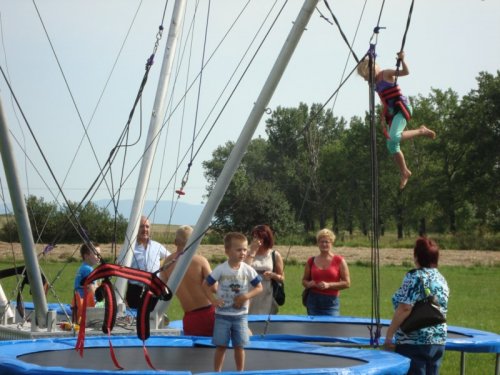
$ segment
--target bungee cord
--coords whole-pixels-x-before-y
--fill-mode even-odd
[[[344,41],[348,47],[351,53],[355,59],[358,64],[360,61],[353,49],[342,29],[336,17],[330,7],[327,0],[324,0],[324,3],[330,13],[331,16],[337,26],[342,37]]]
[[[369,0],[365,0],[360,14],[353,38],[350,44],[351,46],[355,43],[364,13],[366,8],[367,2]],[[351,57],[351,49],[350,49],[345,62],[341,77],[339,81],[342,82],[343,79],[345,75],[349,61]],[[339,96],[337,92],[331,108],[332,112],[333,112],[336,105],[337,100]]]
[[[406,39],[410,24],[412,16],[414,5],[414,0],[412,0],[409,11],[407,19],[407,21],[401,45],[400,52],[403,52],[405,47]],[[399,72],[401,63],[401,59],[398,57],[396,65],[396,71],[395,82],[397,85],[397,81],[399,77]]]
[[[372,225],[371,246],[371,268],[372,290],[372,305],[370,333],[370,345],[378,347],[381,334],[380,313],[380,276],[379,237],[379,178],[377,151],[376,143],[377,135],[377,129],[375,123],[375,78],[374,74],[375,54],[375,48],[370,48],[369,59],[369,108],[370,130],[371,175],[371,208],[372,216],[371,221]]]

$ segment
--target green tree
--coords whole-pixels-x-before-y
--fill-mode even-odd
[[[248,149],[227,190],[215,215],[215,220],[213,227],[216,231],[224,232],[236,230],[248,233],[252,227],[258,224],[269,224],[276,233],[287,234],[297,229],[293,217],[293,213],[284,195],[270,179],[269,169],[269,162],[266,158],[266,142],[262,139],[253,139],[249,145]],[[229,142],[213,151],[213,159],[203,163],[206,177],[209,183],[209,194],[213,189],[225,163],[235,144]]]
[[[464,152],[464,168],[460,174],[460,179],[466,188],[467,199],[473,208],[473,215],[480,229],[498,231],[500,227],[500,211],[498,203],[500,198],[500,74],[498,70],[495,75],[483,72],[477,77],[478,88],[473,90],[467,95],[463,97],[458,116],[458,121],[456,125],[461,131],[461,143],[466,146]],[[465,223],[468,229],[474,226],[474,223]]]
[[[105,243],[123,240],[127,223],[122,215],[113,218],[107,209],[99,206],[92,202],[87,203],[84,207],[78,207],[78,204],[70,201],[69,206],[59,208],[55,202],[45,202],[44,198],[33,196],[29,196],[26,201],[30,224],[35,243],[77,243],[82,242],[82,233],[85,232],[89,239],[93,241]],[[16,224],[14,218],[11,220],[7,221],[0,231],[0,239],[11,242],[18,242],[19,238]],[[114,233],[118,234],[116,240]]]
[[[299,108],[286,108],[278,107],[266,123],[266,132],[268,136],[269,148],[268,159],[273,160],[273,178],[284,193],[296,213],[296,219],[303,222],[306,231],[314,229],[318,224],[322,227],[326,226],[327,218],[331,217],[332,213],[331,206],[326,203],[335,202],[336,190],[335,181],[322,177],[321,164],[324,158],[323,154],[330,144],[341,137],[345,129],[345,120],[334,117],[330,109],[325,111],[319,104],[313,104],[310,109],[305,103],[300,103]]]

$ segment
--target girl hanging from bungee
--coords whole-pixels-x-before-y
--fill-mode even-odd
[[[423,125],[414,130],[405,130],[408,121],[411,117],[412,109],[407,98],[403,95],[397,82],[398,77],[409,75],[409,70],[405,60],[405,54],[401,50],[397,55],[402,67],[400,70],[394,69],[386,69],[382,70],[377,64],[373,63],[373,75],[375,79],[375,91],[379,94],[383,107],[383,112],[386,123],[384,129],[384,133],[387,139],[386,143],[390,154],[392,154],[400,172],[400,189],[404,189],[412,173],[407,167],[404,155],[400,148],[401,141],[407,140],[419,136],[423,136],[434,139],[437,133]],[[371,78],[369,69],[370,63],[368,55],[364,60],[359,63],[357,70],[359,75],[367,81]]]

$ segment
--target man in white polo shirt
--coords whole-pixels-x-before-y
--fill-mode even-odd
[[[170,253],[165,247],[158,242],[151,240],[150,235],[150,222],[148,218],[143,215],[140,220],[140,224],[138,232],[137,239],[134,249],[134,253],[131,265],[131,267],[150,272],[157,272],[160,268],[161,260],[167,257]],[[129,281],[126,296],[128,307],[133,308],[138,308],[143,289],[144,284],[134,281]]]

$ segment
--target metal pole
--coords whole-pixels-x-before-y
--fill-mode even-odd
[[[0,101],[0,151],[2,158],[12,204],[27,272],[34,304],[36,320],[31,324],[40,327],[46,327],[48,308],[39,266],[36,251],[24,198],[20,186],[13,150],[1,100]]]
[[[133,249],[138,231],[138,226],[143,209],[146,190],[149,182],[150,173],[159,138],[158,134],[167,109],[166,97],[178,40],[179,32],[182,26],[186,4],[186,0],[176,0],[173,11],[160,77],[153,109],[145,148],[134,198],[124,243],[119,255],[117,263],[127,266],[131,265],[133,254]],[[122,302],[126,291],[127,284],[127,280],[119,277],[116,281],[115,286],[118,303]]]
[[[177,260],[177,264],[167,283],[170,289],[174,294],[183,277],[191,260],[203,237],[230,183],[232,178],[240,164],[246,150],[268,104],[302,35],[319,0],[306,0],[303,5],[268,77],[232,151],[200,216],[186,247],[192,250],[187,251]],[[158,317],[168,308],[170,301],[159,301],[154,310]]]

